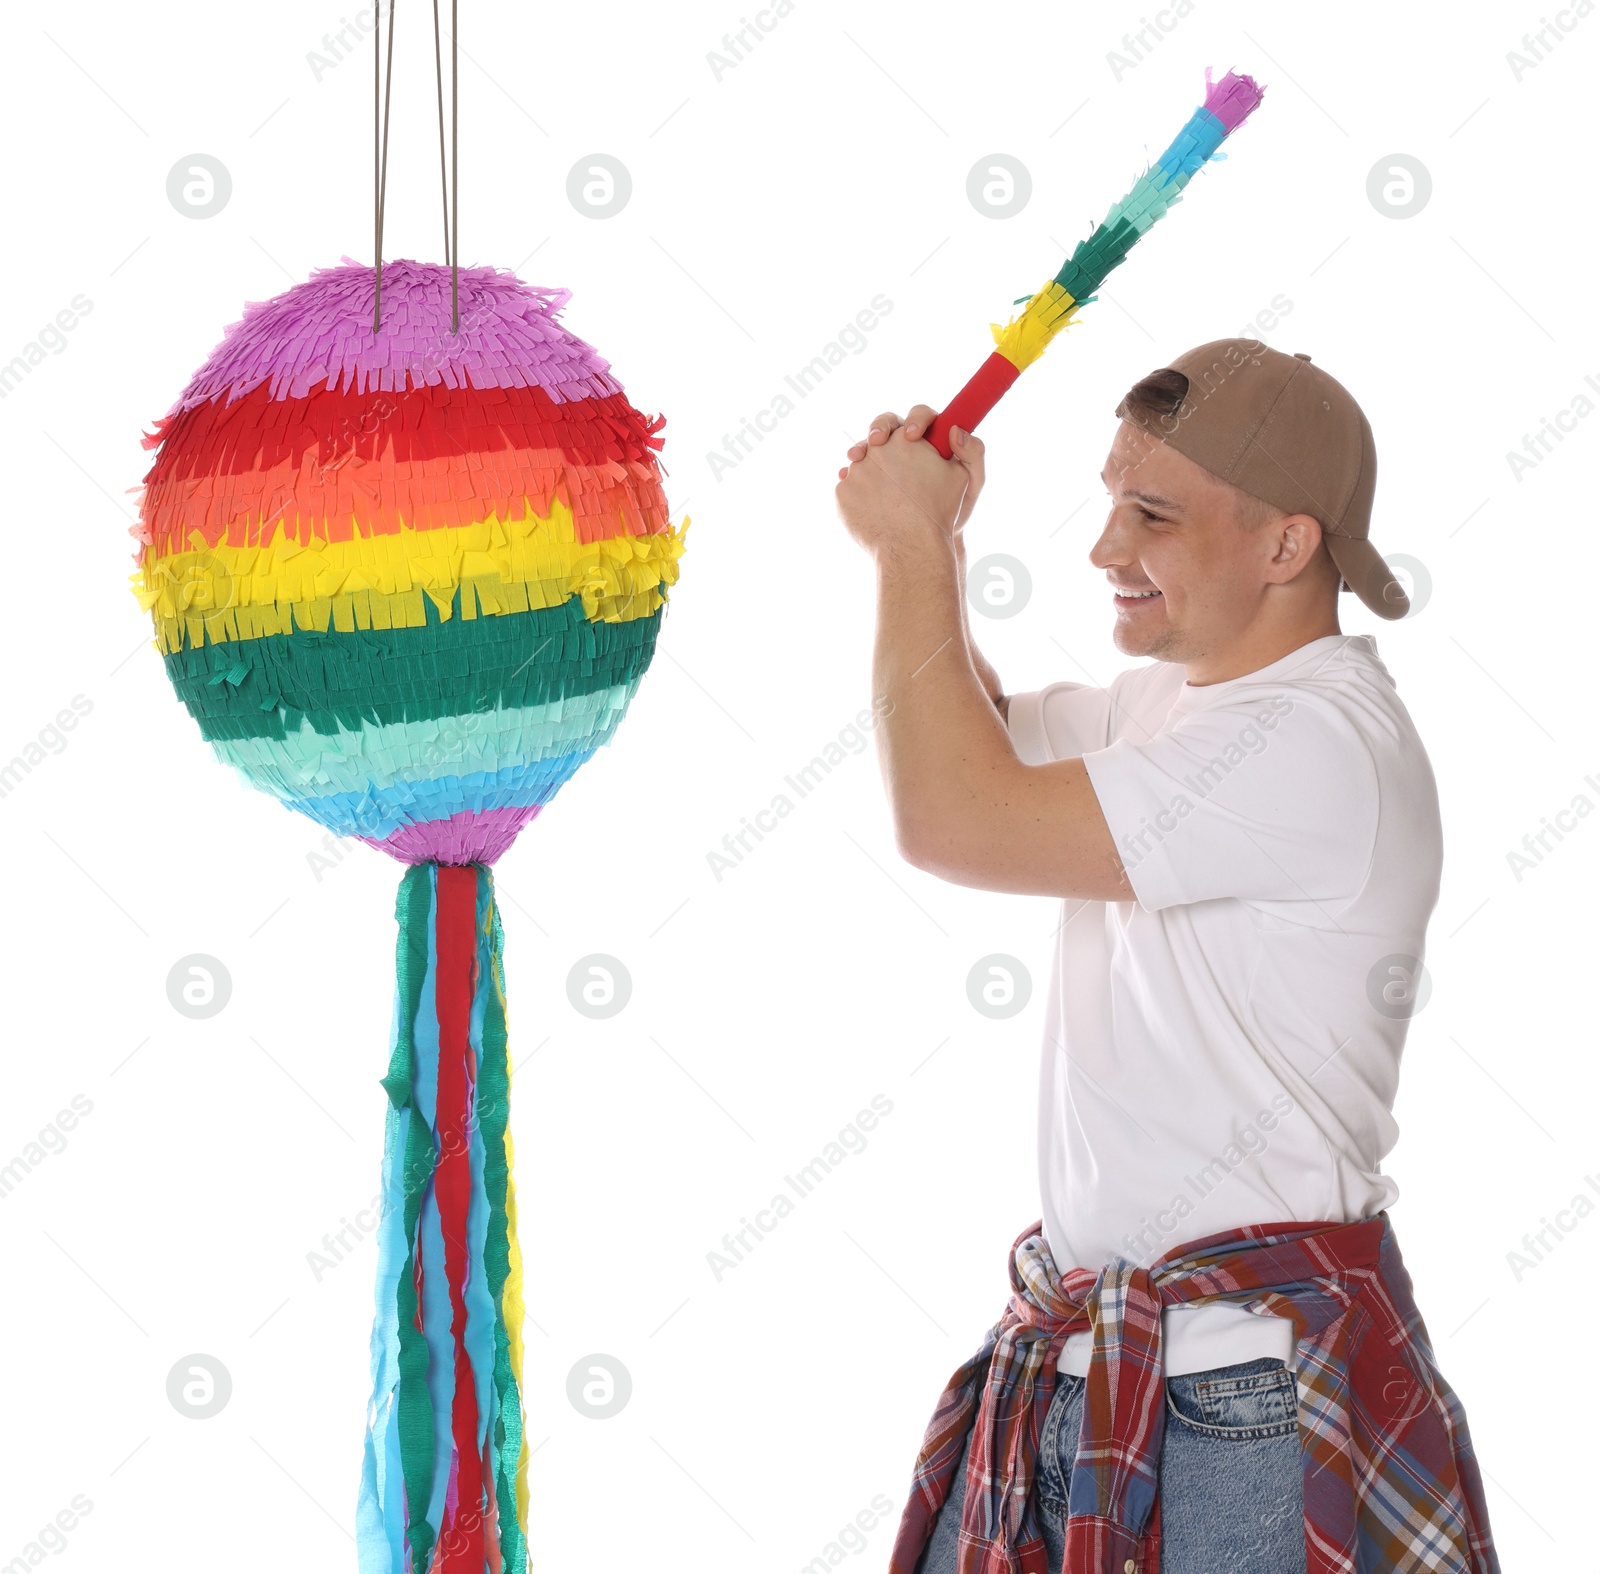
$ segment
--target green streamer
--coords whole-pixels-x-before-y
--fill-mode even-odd
[[[503,935],[490,869],[480,866],[479,883],[487,903],[490,973],[483,1027],[483,1057],[478,1088],[478,1110],[485,1151],[484,1181],[490,1210],[484,1256],[489,1290],[495,1309],[495,1389],[500,1401],[495,1426],[496,1462],[495,1488],[502,1549],[507,1570],[525,1568],[525,1550],[517,1513],[515,1479],[523,1428],[520,1396],[511,1366],[509,1339],[502,1298],[509,1271],[510,1243],[506,1202],[509,1189],[509,1168],[504,1143],[509,1111],[509,1066],[502,955]]]
[[[425,981],[428,953],[427,928],[432,899],[430,873],[424,864],[407,867],[396,896],[395,915],[398,931],[396,958],[397,1014],[394,1043],[389,1070],[381,1082],[392,1106],[398,1111],[411,1103],[415,1058],[415,1025]]]
[[[397,1284],[397,1327],[399,1339],[398,1432],[408,1511],[408,1535],[416,1574],[428,1569],[435,1533],[426,1516],[432,1492],[435,1455],[434,1424],[428,1385],[429,1356],[425,1337],[418,1328],[418,1298],[415,1279],[418,1227],[423,1199],[434,1173],[436,1150],[434,1136],[416,1103],[414,1088],[414,1024],[422,1005],[435,900],[435,865],[417,865],[407,869],[395,907],[400,930],[396,958],[399,1001],[404,1003],[385,1090],[393,1103],[402,1066],[406,1125],[403,1216],[407,1256]]]

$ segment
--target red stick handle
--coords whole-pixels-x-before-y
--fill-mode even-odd
[[[996,350],[989,357],[945,409],[935,419],[925,437],[944,458],[951,458],[952,450],[948,434],[952,424],[971,432],[1011,386],[1020,374],[1019,369]]]

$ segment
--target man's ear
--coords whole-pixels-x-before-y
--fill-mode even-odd
[[[1272,561],[1275,582],[1288,583],[1300,575],[1318,558],[1322,540],[1322,527],[1315,517],[1305,513],[1285,514],[1273,527],[1279,543]]]

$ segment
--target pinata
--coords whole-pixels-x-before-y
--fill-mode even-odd
[[[945,459],[951,458],[950,426],[971,431],[1084,306],[1092,301],[1108,274],[1125,259],[1132,247],[1178,200],[1192,177],[1208,160],[1225,158],[1220,145],[1260,104],[1264,90],[1251,78],[1230,71],[1213,84],[1210,67],[1206,68],[1206,97],[1159,159],[1108,212],[1105,219],[1074,250],[1057,274],[1034,294],[1013,304],[1027,303],[1024,310],[1005,325],[990,325],[996,348],[946,408],[936,418],[925,435]]]
[[[141,493],[136,591],[153,622],[170,681],[216,755],[252,785],[336,834],[364,841],[407,865],[398,896],[397,982],[387,1108],[371,1407],[358,1519],[362,1574],[521,1574],[527,1563],[527,1458],[521,1401],[522,1270],[516,1242],[502,938],[490,866],[618,727],[651,660],[688,524],[671,525],[657,461],[664,418],[641,415],[598,353],[557,321],[570,291],[529,287],[507,271],[390,260],[378,270],[347,259],[270,300],[249,305],[145,442],[157,452]],[[380,276],[382,323],[372,328]]]

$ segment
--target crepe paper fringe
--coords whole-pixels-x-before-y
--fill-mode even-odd
[[[1125,259],[1130,249],[1177,201],[1191,178],[1208,160],[1225,157],[1219,146],[1261,103],[1264,90],[1251,78],[1230,71],[1214,83],[1208,66],[1206,97],[1159,159],[1108,212],[1104,220],[1073,251],[1054,278],[1026,301],[1025,309],[1005,324],[990,324],[998,355],[1020,372],[1040,357],[1054,336],[1075,322],[1078,309],[1094,300],[1107,275]],[[971,431],[1011,385],[987,363],[934,421],[927,436],[945,458],[950,457],[949,429],[954,424]]]
[[[557,499],[549,516],[502,520],[493,515],[469,527],[414,531],[306,548],[280,532],[269,546],[211,548],[146,557],[132,579],[137,599],[155,618],[159,648],[166,654],[187,644],[259,638],[300,628],[340,631],[418,626],[424,622],[423,596],[430,598],[441,619],[451,618],[458,600],[463,618],[550,608],[577,596],[588,620],[625,621],[655,612],[664,603],[663,587],[675,583],[688,525],[649,535],[619,535],[585,544],[577,539],[572,513]]]
[[[303,814],[335,833],[384,842],[406,826],[469,812],[545,806],[597,749],[611,741],[631,694],[624,694],[616,708],[597,715],[565,751],[524,759],[488,753],[477,770],[472,759],[463,758],[444,771],[429,762],[412,775],[392,773],[387,780],[367,782],[351,789],[329,782],[319,791],[309,783],[297,790],[250,763],[236,766],[246,783],[277,797],[287,808]],[[218,745],[219,756],[231,746]],[[469,861],[490,861],[479,856]]]
[[[435,778],[444,770],[461,777],[523,766],[584,750],[590,752],[610,735],[632,698],[633,685],[625,684],[522,708],[506,708],[430,721],[372,724],[331,734],[320,733],[308,725],[282,739],[225,740],[212,745],[218,759],[242,772],[253,786],[276,797],[291,800],[337,793],[360,796]]]
[[[604,397],[622,391],[603,356],[555,321],[572,291],[524,285],[511,271],[485,267],[459,269],[459,332],[451,333],[450,267],[399,259],[382,264],[382,322],[373,333],[374,270],[345,256],[339,266],[315,270],[308,280],[267,301],[249,303],[169,411],[169,416],[218,398],[235,399],[266,383],[272,399],[299,399],[323,386],[360,393],[439,385],[482,389],[539,386],[558,400]]]
[[[1213,85],[1211,67],[1206,67],[1207,97],[1153,166],[1118,203],[1113,204],[1102,223],[1077,246],[1053,281],[1065,294],[1068,304],[1087,305],[1112,269],[1125,259],[1130,249],[1176,202],[1194,174],[1209,160],[1222,157],[1220,145],[1262,101],[1263,91],[1251,78],[1230,72]],[[1072,319],[1071,312],[1053,317],[1044,342]],[[1042,343],[1032,352],[1035,359],[1044,347]]]
[[[1224,128],[1224,135],[1232,133],[1261,103],[1264,91],[1252,78],[1230,71],[1214,84],[1209,66],[1206,71],[1207,93],[1202,107],[1218,119]]]
[[[1191,177],[1209,160],[1222,157],[1220,145],[1261,101],[1263,91],[1252,79],[1230,72],[1214,87],[1207,67],[1207,98],[1156,162],[1121,201],[1113,205],[1097,230],[1076,249],[1055,278],[1077,301],[1087,304],[1108,273],[1126,257],[1128,251],[1180,198]],[[1213,102],[1226,113],[1226,119],[1212,110]]]
[[[295,401],[272,401],[264,386],[230,405],[209,404],[158,421],[144,446],[160,448],[140,493],[141,521],[133,534],[152,551],[262,544],[280,530],[301,543],[472,523],[475,500],[490,498],[509,516],[546,513],[557,498],[576,514],[578,540],[589,541],[620,533],[644,534],[666,528],[667,508],[654,459],[665,417],[648,420],[622,394],[558,406],[542,389],[413,389],[374,396],[321,393]]]
[[[1005,326],[991,324],[991,330],[998,352],[1020,373],[1041,355],[1055,334],[1068,326],[1080,303],[1059,283],[1052,278],[1030,299],[1025,310]]]
[[[589,622],[576,598],[552,609],[498,617],[441,621],[429,601],[425,625],[406,629],[333,634],[301,630],[277,638],[184,648],[165,657],[170,682],[208,740],[258,737],[288,739],[306,724],[329,736],[368,723],[378,725],[427,720],[451,721],[445,738],[473,731],[470,718],[501,708],[531,707],[632,682],[649,666],[663,613],[619,623]]]
[[[391,1059],[383,1084],[388,1099],[369,1408],[358,1510],[358,1566],[365,1574],[526,1574],[528,1450],[521,1399],[523,1293],[508,1123],[510,1080],[502,959],[503,937],[489,869],[419,863],[406,870],[397,899],[396,1001]]]
[[[285,800],[285,805],[339,835],[348,835],[388,844],[395,831],[464,813],[481,815],[491,810],[545,806],[596,750],[590,747],[524,765],[512,765],[491,773],[435,776],[419,782],[397,784],[379,791]],[[474,845],[470,862],[489,861]]]
[[[620,393],[558,403],[544,388],[461,388],[413,386],[378,395],[322,389],[300,398],[274,398],[265,384],[229,402],[216,400],[158,419],[141,444],[160,453],[146,479],[150,487],[178,489],[186,482],[208,483],[223,477],[246,477],[283,468],[319,477],[345,466],[370,464],[389,453],[398,469],[460,454],[486,457],[510,451],[551,452],[557,462],[591,467],[614,463],[650,463],[663,446],[661,415],[648,420]]]
[[[457,812],[450,817],[402,826],[386,838],[357,837],[406,864],[432,863],[460,865],[476,862],[491,866],[509,848],[523,827],[540,812],[542,805]]]

